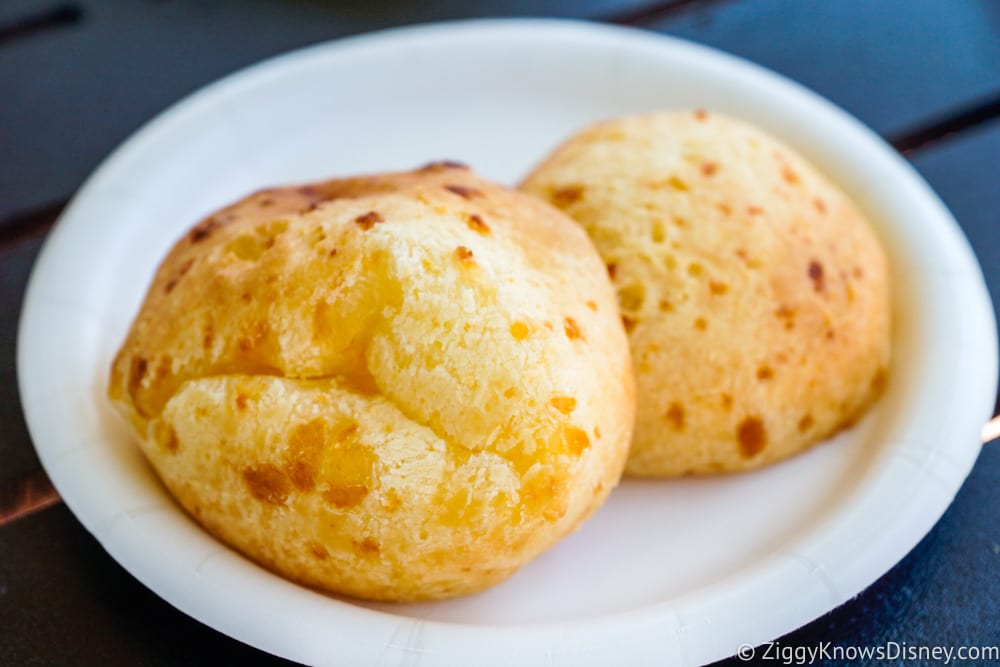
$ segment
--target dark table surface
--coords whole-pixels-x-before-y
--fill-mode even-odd
[[[0,10],[0,509],[0,665],[111,665],[280,664],[284,661],[240,644],[179,613],[137,582],[104,552],[48,487],[26,430],[17,395],[15,371],[16,326],[25,287],[35,257],[63,205],[102,158],[135,129],[165,107],[212,80],[271,55],[326,40],[392,26],[467,17],[500,16],[559,16],[618,23],[693,40],[748,58],[807,85],[851,112],[901,150],[950,207],[978,254],[992,295],[1000,294],[1000,3],[995,0],[570,0],[517,0],[498,6],[475,0],[386,1],[260,0],[2,0]],[[1000,445],[988,444],[947,513],[911,553],[858,597],[778,641],[785,646],[877,646],[892,642],[932,646],[1000,645]],[[36,508],[15,519],[10,507]]]

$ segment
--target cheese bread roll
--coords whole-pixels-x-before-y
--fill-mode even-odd
[[[887,258],[868,221],[846,195],[789,147],[746,123],[707,112],[667,112],[610,121],[582,131],[556,150],[523,184],[523,190],[547,199],[579,221],[593,239],[616,286],[637,373],[638,415],[627,471],[635,475],[662,476],[738,471],[753,468],[790,456],[854,423],[884,388],[890,355],[890,298]]]
[[[210,532],[256,561],[296,581],[323,590],[377,600],[419,600],[466,594],[499,582],[575,528],[604,501],[623,470],[634,417],[634,391],[628,344],[604,265],[583,230],[553,206],[487,182],[458,165],[439,163],[414,172],[361,177],[259,192],[201,222],[175,246],[160,268],[112,368],[109,396],[131,425],[146,456],[177,501]]]

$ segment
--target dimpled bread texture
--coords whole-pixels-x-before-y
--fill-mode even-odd
[[[160,268],[112,368],[109,395],[137,433],[142,449],[174,497],[209,531],[258,562],[294,580],[318,589],[378,600],[432,599],[468,593],[497,583],[571,531],[601,505],[622,474],[634,419],[634,387],[628,343],[602,261],[580,226],[543,201],[483,181],[458,165],[442,162],[411,173],[355,178],[257,193],[203,221],[175,246]]]
[[[614,120],[588,128],[557,149],[523,184],[523,190],[547,199],[579,221],[597,245],[615,285],[637,372],[637,423],[626,472],[644,476],[669,476],[746,470],[788,457],[854,423],[885,387],[890,353],[890,302],[887,260],[872,228],[848,198],[791,149],[746,123],[702,111],[662,113]]]

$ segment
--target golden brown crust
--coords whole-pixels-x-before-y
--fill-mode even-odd
[[[372,599],[405,600],[444,597],[474,591],[500,581],[571,530],[602,503],[622,472],[632,424],[634,397],[627,343],[600,259],[579,226],[545,203],[483,181],[464,168],[440,163],[414,172],[357,178],[258,192],[206,219],[180,240],[158,270],[144,304],[112,368],[109,396],[134,427],[144,452],[177,500],[210,531],[258,561],[309,586]]]
[[[890,352],[890,310],[887,260],[869,224],[848,198],[791,149],[744,123],[706,112],[676,112],[619,119],[588,128],[561,146],[524,182],[523,190],[547,199],[579,221],[595,241],[617,288],[637,375],[638,413],[627,472],[661,476],[743,470],[785,458],[853,423],[884,388]]]

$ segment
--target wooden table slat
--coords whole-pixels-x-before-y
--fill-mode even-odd
[[[22,412],[17,387],[15,368],[17,324],[24,292],[31,267],[44,239],[40,233],[23,237],[17,242],[0,243],[0,463],[0,488],[5,488],[39,469],[40,465],[29,437]]]
[[[959,109],[1000,92],[1000,4],[994,0],[813,0],[797,2],[782,0],[731,0],[696,4],[691,10],[648,25],[651,29],[712,46],[746,58],[800,82],[845,108],[885,137],[912,131],[929,121],[936,121]]]

